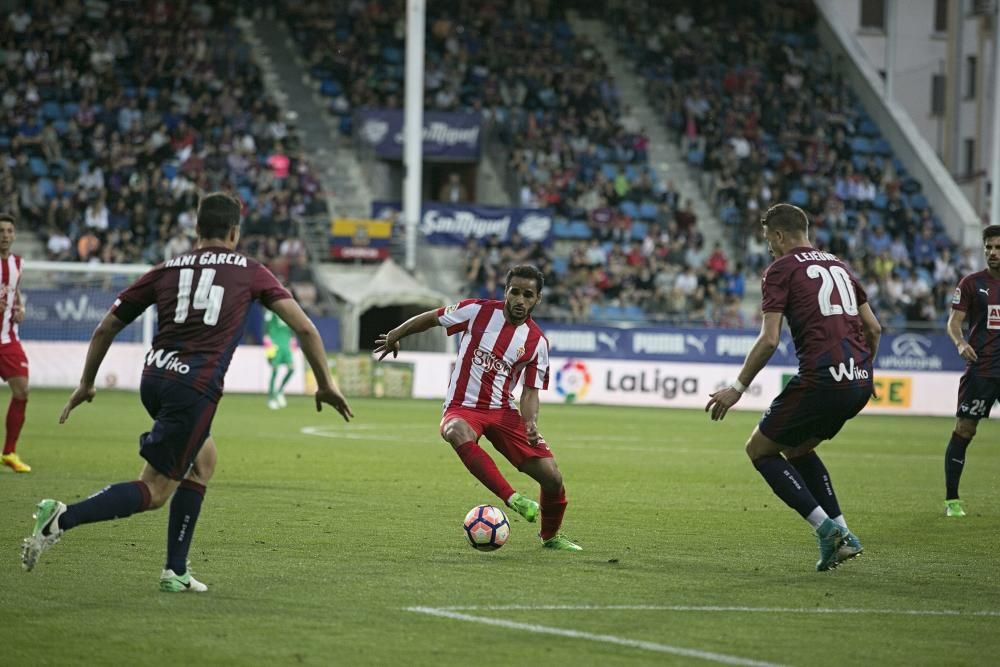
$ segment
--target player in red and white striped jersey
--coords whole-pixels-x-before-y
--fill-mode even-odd
[[[9,384],[12,393],[6,417],[6,430],[3,452],[0,462],[19,473],[31,472],[31,468],[20,459],[16,451],[17,442],[25,420],[25,412],[29,389],[28,380],[29,364],[18,335],[18,326],[24,316],[24,306],[20,290],[21,258],[12,253],[12,245],[16,238],[15,219],[12,214],[0,213],[0,311],[3,317],[0,326],[0,377]]]
[[[509,506],[530,522],[535,522],[539,513],[539,504],[515,491],[503,476],[492,459],[477,443],[483,435],[518,469],[540,483],[541,536],[544,547],[572,551],[582,549],[559,533],[567,502],[561,474],[550,449],[538,431],[539,389],[547,389],[549,374],[549,353],[547,339],[530,315],[540,298],[544,280],[542,273],[534,266],[522,265],[513,267],[507,274],[503,301],[472,299],[417,315],[377,339],[375,351],[381,361],[390,353],[395,357],[400,348],[399,341],[409,335],[440,326],[446,327],[448,335],[461,335],[457,362],[451,377],[440,428],[441,436],[451,444],[469,471]],[[519,413],[514,402],[513,389],[523,381]]]

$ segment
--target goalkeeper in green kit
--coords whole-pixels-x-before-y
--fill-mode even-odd
[[[277,409],[286,407],[287,403],[283,392],[294,371],[293,364],[293,350],[296,344],[291,328],[279,317],[276,316],[268,309],[265,313],[265,329],[264,342],[266,355],[271,366],[271,372],[268,396],[268,408]],[[278,373],[282,367],[286,368],[284,376],[278,384]]]

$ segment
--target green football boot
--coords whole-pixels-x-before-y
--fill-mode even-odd
[[[161,574],[159,582],[160,591],[172,593],[183,592],[205,592],[209,589],[206,585],[194,579],[190,572],[180,575],[175,574],[172,569],[164,569]]]
[[[560,534],[542,541],[543,548],[575,552],[584,550],[580,546],[574,543],[562,535]]]
[[[58,543],[64,531],[58,527],[58,519],[67,509],[64,503],[51,499],[44,499],[38,503],[36,511],[33,515],[35,522],[31,536],[24,539],[22,546],[22,565],[25,570],[30,571],[34,568],[42,553]]]
[[[855,558],[862,553],[864,549],[857,536],[848,530],[843,542],[837,552],[837,561],[838,563]]]
[[[967,515],[963,507],[961,499],[944,500],[945,508],[945,517],[963,517]]]
[[[835,568],[838,564],[838,551],[844,543],[849,532],[828,517],[815,531],[820,552],[820,557],[816,564],[816,571],[825,571]]]
[[[526,497],[519,493],[515,492],[506,502],[507,506],[512,509],[530,523],[537,521],[540,509],[538,502]]]

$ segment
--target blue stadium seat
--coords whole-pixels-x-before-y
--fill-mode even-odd
[[[636,321],[644,321],[646,317],[645,313],[641,307],[637,305],[630,305],[623,308],[622,312],[624,319]]]
[[[658,217],[658,208],[656,204],[648,201],[642,203],[639,209],[639,217],[644,220],[653,221]]]
[[[869,223],[869,228],[873,228],[876,226],[882,226],[884,223],[884,218],[883,214],[873,209],[874,210],[867,211],[867,215]]]
[[[342,135],[347,136],[351,136],[353,129],[353,119],[351,114],[344,114],[340,119],[339,126],[339,130]]]
[[[879,191],[873,201],[873,207],[878,210],[883,211],[887,208],[888,198],[884,191]]]
[[[559,275],[565,274],[569,269],[569,265],[568,258],[559,256],[555,256],[557,257],[553,257],[552,266],[554,272]]]
[[[625,173],[626,177],[630,184],[633,184],[637,182],[639,178],[639,174],[638,171],[634,165],[629,164],[625,166]]]
[[[642,222],[634,222],[631,227],[630,237],[634,240],[639,241],[645,238],[648,232],[648,225]]]
[[[802,207],[807,205],[809,200],[808,192],[802,188],[794,188],[789,194],[789,202],[797,206]]]
[[[46,200],[52,199],[55,195],[55,189],[54,184],[50,178],[39,178],[39,187]]]
[[[871,120],[866,118],[859,124],[859,133],[867,137],[873,138],[877,136],[879,132],[877,125]]]
[[[577,240],[586,240],[591,238],[591,230],[587,223],[583,221],[574,221],[570,223],[570,238]]]
[[[892,154],[892,150],[891,146],[887,140],[881,137],[874,140],[872,147],[874,152],[878,155],[885,157],[890,157]]]
[[[43,117],[48,120],[54,121],[62,118],[63,110],[59,103],[50,101],[43,104],[41,109]]]
[[[553,227],[553,237],[558,240],[567,239],[572,239],[572,229],[570,223],[566,220],[558,218],[554,220]]]
[[[623,213],[633,219],[638,219],[640,214],[639,207],[635,203],[629,200],[625,200],[620,204],[620,208]]]
[[[175,165],[170,163],[164,163],[161,167],[161,172],[164,177],[171,181],[176,177],[179,168]]]
[[[342,88],[339,82],[333,79],[324,79],[320,85],[320,93],[325,96],[332,97],[338,97],[342,92]]]
[[[601,167],[602,172],[606,179],[613,181],[616,178],[618,170],[615,164],[605,162]]]
[[[44,177],[48,176],[48,165],[44,159],[36,157],[31,157],[29,160],[29,168],[33,175],[37,177]]]
[[[68,121],[60,119],[53,121],[53,126],[56,131],[60,136],[64,134],[68,131]]]
[[[696,149],[691,149],[687,155],[687,161],[690,165],[695,166],[700,168],[703,165],[705,157],[704,151]]]
[[[916,210],[922,210],[928,208],[929,204],[927,199],[921,192],[916,192],[909,197],[909,203],[910,207]]]
[[[383,60],[391,64],[402,64],[404,61],[403,53],[401,49],[393,47],[386,47],[382,49],[382,56]]]
[[[854,153],[865,155],[872,153],[872,146],[870,140],[865,137],[857,136],[850,140],[850,147]]]
[[[739,224],[740,220],[739,210],[734,206],[726,206],[720,210],[719,216],[722,222],[727,225],[732,225]]]
[[[237,191],[243,204],[252,210],[255,208],[255,200],[252,192],[248,186],[244,185],[237,188]]]

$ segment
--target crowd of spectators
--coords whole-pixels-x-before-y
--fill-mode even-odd
[[[723,278],[737,268],[711,271],[690,202],[680,202],[674,187],[648,165],[648,135],[621,101],[617,83],[604,60],[587,38],[571,33],[560,2],[517,0],[512,3],[464,1],[428,7],[425,89],[426,109],[476,112],[507,155],[509,185],[521,207],[548,207],[562,219],[576,221],[603,251],[601,264],[579,262],[576,250],[560,243],[556,251],[512,245],[501,251],[494,239],[469,255],[468,289],[483,294],[494,293],[510,259],[528,254],[549,268],[549,314],[581,320],[600,316],[636,318],[651,317],[716,322],[735,318],[734,295]],[[403,95],[404,1],[355,0],[342,6],[315,1],[288,6],[283,12],[313,77],[347,132],[353,112],[371,108],[400,108]],[[674,286],[686,260],[702,262],[693,268],[699,287],[689,290],[686,277]]]
[[[22,229],[40,234],[51,260],[115,263],[154,263],[191,249],[198,195],[215,189],[238,193],[245,206],[243,249],[270,266],[283,280],[307,282],[308,261],[295,229],[296,217],[325,213],[325,200],[299,145],[293,123],[264,92],[261,74],[235,23],[237,2],[95,1],[71,2],[38,0],[9,14],[0,28],[0,191],[4,207],[19,211]]]
[[[756,274],[767,261],[758,223],[761,212],[777,201],[790,201],[804,208],[813,219],[817,245],[847,259],[858,273],[875,308],[889,323],[938,323],[947,314],[947,302],[960,275],[974,269],[979,259],[967,253],[959,253],[920,191],[921,187],[892,156],[892,150],[818,43],[813,29],[815,9],[811,3],[792,0],[769,3],[722,2],[697,4],[663,0],[617,2],[610,12],[620,47],[646,80],[648,93],[691,165],[703,170],[706,193],[730,229],[747,269]]]

